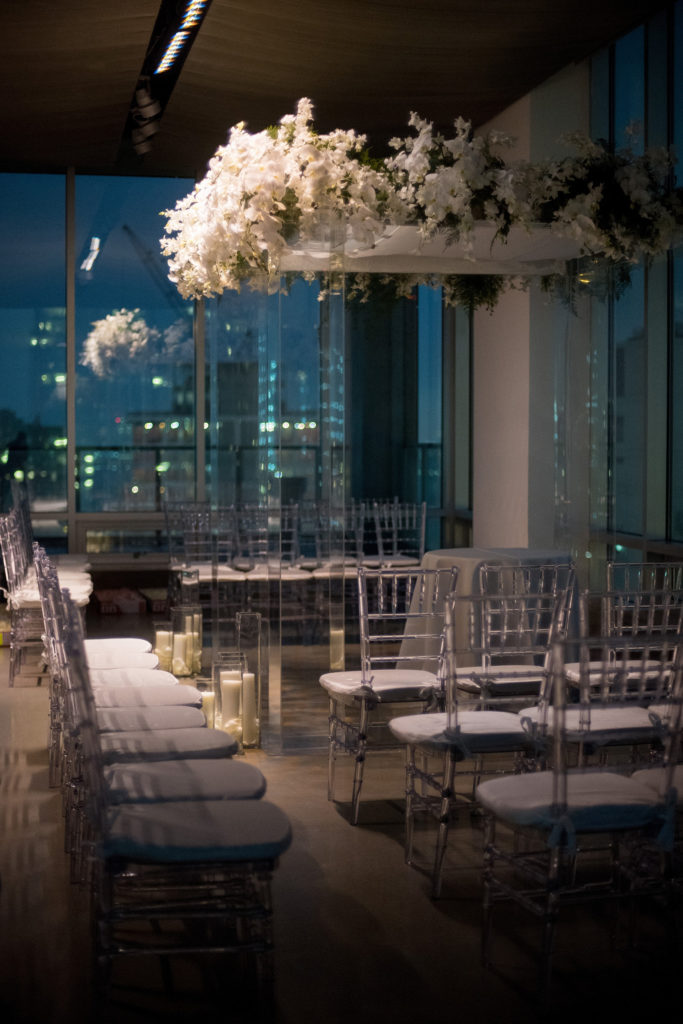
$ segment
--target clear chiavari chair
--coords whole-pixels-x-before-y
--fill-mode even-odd
[[[585,693],[580,689],[585,679],[593,679],[593,687],[601,702],[591,710],[592,730],[590,744],[577,743],[577,753],[580,763],[595,761],[629,772],[641,762],[650,763],[659,760],[661,749],[656,713],[661,688],[683,629],[683,590],[643,591],[597,594],[603,608],[602,624],[609,626],[601,633],[609,643],[603,650],[598,647],[592,657],[588,657],[585,643],[581,649],[585,662],[565,660],[564,675],[573,700],[565,713],[567,735],[574,729],[580,737],[582,723],[586,717]],[[532,728],[540,719],[552,724],[551,693],[542,693],[538,704],[518,712]],[[593,595],[585,591],[578,598],[579,633],[583,638],[590,634],[591,610],[595,602]],[[608,673],[603,664],[608,656],[613,660],[613,670]],[[651,682],[647,674],[644,651],[651,664]]]
[[[627,900],[631,914],[637,896],[665,893],[670,889],[670,864],[674,838],[674,771],[678,758],[681,724],[682,649],[677,637],[635,640],[611,637],[593,638],[584,635],[579,642],[580,679],[573,704],[566,701],[571,692],[564,667],[576,656],[565,640],[554,643],[550,680],[552,698],[538,727],[549,743],[549,767],[542,771],[481,781],[476,797],[485,814],[483,962],[492,962],[491,942],[494,905],[508,900],[534,913],[541,922],[540,990],[546,1000],[550,992],[554,935],[560,911],[565,904]],[[620,704],[639,709],[644,698],[659,702],[659,729],[664,748],[664,769],[655,787],[645,785],[641,779],[586,762],[576,753],[607,742],[602,711],[613,714],[616,693]],[[647,846],[653,856],[643,856]]]
[[[107,982],[110,968],[118,956],[152,956],[166,958],[194,956],[239,956],[256,962],[256,980],[267,990],[272,980],[272,912],[271,879],[279,859],[291,842],[291,829],[286,815],[272,803],[258,799],[204,799],[113,802],[106,776],[107,756],[88,695],[87,668],[78,637],[80,626],[76,611],[67,600],[68,618],[67,662],[82,754],[84,835],[83,850],[87,852],[95,925],[95,952],[99,981]]]
[[[328,695],[330,705],[328,797],[334,799],[336,756],[342,751],[354,757],[354,774],[351,804],[351,822],[357,824],[367,755],[376,742],[385,748],[398,745],[387,729],[387,720],[416,708],[425,708],[443,697],[442,663],[443,657],[442,635],[446,598],[455,591],[458,570],[413,568],[373,569],[361,567],[358,572],[360,650],[360,669],[328,672],[320,676],[320,684]]]
[[[373,512],[379,560],[382,566],[396,566],[419,565],[424,557],[426,526],[426,502],[418,503],[400,502],[396,499],[390,502],[373,502]]]
[[[475,662],[473,667],[463,665],[458,670],[458,685],[463,694],[486,705],[528,703],[530,698],[538,696],[546,668],[550,642],[554,636],[566,634],[570,630],[576,583],[573,564],[552,563],[548,564],[511,565],[481,564],[474,585],[475,595],[469,602],[464,601],[458,618],[464,620],[467,638],[457,645]],[[539,669],[537,677],[528,667],[535,664]]]
[[[504,666],[499,670],[506,706],[509,702],[508,683],[513,685],[515,695],[537,692],[548,678],[552,642],[566,632],[567,589],[541,588],[450,597],[447,601],[444,632],[446,709],[442,711],[396,718],[389,723],[393,736],[406,747],[405,860],[412,864],[416,816],[422,812],[435,817],[438,826],[431,878],[432,895],[437,898],[441,893],[443,869],[451,823],[457,803],[467,801],[472,809],[478,780],[484,775],[534,770],[544,750],[545,739],[526,727],[519,715],[497,703],[489,688],[479,684],[475,690],[462,686],[463,671],[458,663],[463,656],[501,655]],[[476,637],[483,637],[486,651],[472,650],[470,640],[462,649],[462,619],[480,624]],[[486,683],[485,671],[498,672],[484,661],[486,669],[466,679]],[[468,779],[468,791],[455,786],[462,775]]]

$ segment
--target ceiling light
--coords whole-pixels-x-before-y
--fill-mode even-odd
[[[179,23],[178,31],[174,33],[159,63],[152,74],[158,75],[168,71],[174,64],[185,47],[188,39],[196,33],[209,4],[207,0],[188,0]]]

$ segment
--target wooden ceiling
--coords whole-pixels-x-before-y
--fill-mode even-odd
[[[4,99],[0,113],[0,170],[56,171],[71,166],[83,172],[203,176],[209,158],[239,120],[256,132],[294,109],[298,97],[311,97],[318,129],[351,128],[367,133],[373,152],[384,153],[387,138],[404,133],[411,109],[445,128],[460,114],[480,125],[567,64],[584,58],[667,4],[656,0],[213,0],[165,107],[150,152],[138,157],[124,138],[130,108],[158,14],[160,0],[15,0],[0,4],[3,45],[0,82]]]

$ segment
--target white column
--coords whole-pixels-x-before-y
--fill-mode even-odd
[[[524,292],[508,292],[501,299],[492,313],[479,309],[474,318],[473,382],[473,545],[484,547],[529,547],[529,374],[530,368],[529,345],[530,330],[529,295]]]

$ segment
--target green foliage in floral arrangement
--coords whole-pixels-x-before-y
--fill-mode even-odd
[[[501,296],[510,286],[509,279],[502,275],[486,275],[464,274],[462,275],[450,275],[443,279],[444,297],[446,305],[466,307],[470,312],[482,308],[492,312]]]
[[[629,147],[612,152],[603,140],[594,141],[576,132],[565,140],[574,146],[576,154],[559,161],[527,165],[520,169],[519,179],[526,190],[531,211],[538,221],[553,225],[557,232],[576,239],[584,252],[617,262],[650,258],[666,249],[680,232],[683,221],[683,190],[671,187],[673,163],[670,153],[662,148],[652,148],[637,156]]]
[[[630,285],[634,264],[626,260],[611,260],[585,257],[578,260],[568,261],[562,274],[542,276],[539,280],[542,291],[558,300],[573,312],[577,312],[577,302],[580,297],[591,297],[601,301],[611,298],[619,298]]]

